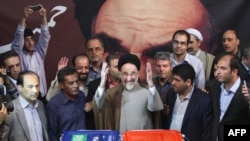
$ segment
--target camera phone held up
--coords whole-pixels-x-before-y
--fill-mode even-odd
[[[34,5],[30,7],[33,11],[39,11],[42,7],[39,5]]]
[[[0,85],[0,109],[2,109],[2,102],[4,104],[6,108],[8,113],[13,111],[14,109],[13,103],[11,101],[11,97],[10,99],[9,95],[5,95],[4,93],[5,89],[4,90],[4,85]]]

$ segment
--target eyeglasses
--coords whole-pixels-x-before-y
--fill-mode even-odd
[[[128,77],[128,76],[132,77],[136,77],[138,73],[134,72],[130,73],[130,74],[126,72],[122,73],[121,72],[122,77]]]

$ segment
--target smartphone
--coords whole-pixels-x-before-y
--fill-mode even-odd
[[[6,69],[6,74],[10,76],[10,69]]]
[[[243,82],[245,87],[247,88],[247,85],[245,79]]]
[[[33,11],[39,11],[42,7],[39,5],[34,5],[30,7]]]

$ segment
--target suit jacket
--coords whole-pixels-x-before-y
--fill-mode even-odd
[[[250,118],[248,113],[249,111],[249,105],[245,98],[244,97],[241,90],[241,85],[242,87],[243,83],[242,81],[241,84],[239,88],[238,88],[229,105],[227,110],[224,115],[224,116],[220,122],[220,102],[221,88],[219,84],[217,82],[214,86],[213,84],[213,88],[210,93],[213,99],[214,118],[213,127],[213,141],[216,141],[217,135],[218,137],[218,141],[224,141],[224,136],[223,132],[224,128],[223,129],[224,125],[235,125],[246,124],[250,124]]]
[[[96,103],[94,102],[92,102],[92,106],[92,110],[90,112],[86,112],[86,121],[87,121],[86,123],[87,129],[103,129],[103,127],[101,123],[102,122],[101,120],[102,118],[101,119],[102,114],[101,116],[101,111],[98,110],[98,108],[93,108],[94,107],[96,107]],[[86,102],[88,102],[92,101],[96,91],[100,83],[101,79],[102,78],[98,78],[94,80],[89,83],[88,88],[88,94],[86,98]],[[105,90],[108,89],[108,83],[106,80],[105,89]]]
[[[163,110],[159,111],[151,112],[152,120],[154,121],[153,125],[154,129],[161,129],[164,127],[162,126],[166,124],[166,122],[167,114],[165,110],[164,108]],[[169,79],[169,80],[165,86],[160,86],[159,82],[159,78],[158,77],[154,77],[153,81],[154,81],[155,86],[159,94],[164,105],[166,104],[166,96],[168,91],[172,86],[171,87],[171,82],[172,78]],[[156,121],[160,121],[156,123],[155,123]]]
[[[24,111],[19,100],[19,98],[16,99],[12,101],[14,106],[14,111],[9,114],[6,119],[4,124],[4,128],[3,132],[2,141],[31,141],[28,127]],[[43,133],[43,140],[45,141],[49,141],[47,129],[47,120],[46,118],[44,106],[42,102],[38,100],[39,104],[37,109],[39,116],[41,120],[42,127]]]
[[[189,102],[184,116],[182,125],[181,129],[181,133],[185,135],[185,137],[189,139],[191,141],[211,141],[212,126],[211,125],[213,118],[212,99],[209,95],[204,93],[199,89],[195,87]],[[170,127],[173,114],[173,111],[175,103],[177,97],[177,93],[171,88],[168,93],[167,95],[166,104],[169,105],[170,111],[167,120],[166,130],[167,129],[171,128]]]
[[[209,80],[212,67],[213,61],[215,57],[215,56],[209,53],[205,52],[202,50],[200,50],[200,55],[199,53],[198,58],[202,61],[204,68],[205,72],[205,76],[206,80]]]
[[[245,80],[247,84],[247,87],[250,88],[250,74],[249,74],[247,69],[246,68],[243,64],[242,62],[240,65],[240,70],[241,68],[240,72],[240,76],[242,76],[241,79]]]

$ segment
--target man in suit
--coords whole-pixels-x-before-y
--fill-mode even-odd
[[[88,88],[88,95],[87,99],[90,100],[92,100],[95,93],[99,85],[102,87],[106,88],[104,89],[106,90],[110,88],[114,87],[120,84],[121,82],[118,67],[118,63],[120,56],[121,55],[117,52],[113,53],[110,53],[106,58],[106,62],[104,68],[106,68],[108,72],[105,78],[101,80],[101,78],[98,78],[89,83]],[[94,112],[94,116],[92,116],[93,120],[95,115],[95,123],[96,129],[104,129],[102,122],[100,121],[102,116],[100,112],[96,107],[96,103],[94,102],[92,102],[93,109],[92,111]]]
[[[245,47],[243,52],[242,53],[241,62],[244,67],[248,73],[248,74],[250,78],[250,44]]]
[[[212,68],[212,64],[215,56],[207,52],[203,51],[200,47],[202,43],[203,39],[203,37],[201,33],[197,29],[191,28],[186,29],[186,30],[190,35],[190,42],[189,42],[187,51],[192,55],[193,55],[202,61],[205,71],[205,76],[207,81],[210,77],[211,70]]]
[[[214,67],[218,61],[219,57],[225,53],[236,55],[239,58],[241,58],[241,51],[239,47],[240,41],[237,31],[233,29],[228,29],[223,32],[222,39],[223,53],[217,54],[214,59],[212,67]],[[242,79],[246,79],[247,75],[247,73],[244,69],[244,67],[242,71],[242,67],[244,66],[240,66],[240,76]],[[213,71],[214,70],[210,70],[212,71],[210,77],[210,79],[214,78]]]
[[[37,74],[31,71],[24,71],[19,74],[17,81],[18,89],[20,94],[19,97],[14,100],[13,99],[14,111],[9,114],[6,119],[4,123],[4,129],[2,137],[2,141],[10,141],[8,140],[15,141],[49,141],[47,129],[47,120],[45,115],[45,111],[43,103],[37,99],[39,94],[40,87],[39,86],[40,83],[39,78]]]
[[[3,54],[3,58],[4,66],[7,72],[8,78],[7,76],[8,80],[5,80],[6,84],[6,86],[7,90],[11,97],[13,99],[17,98],[19,94],[18,91],[18,89],[16,83],[18,76],[21,71],[21,67],[20,58],[18,54],[15,51],[11,50],[9,51],[8,51]]]
[[[4,66],[6,70],[8,77],[6,77],[5,82],[8,94],[11,96],[12,100],[17,98],[19,95],[18,87],[17,85],[17,81],[19,74],[21,71],[22,70],[20,58],[18,54],[13,50],[9,50],[11,51],[8,51],[3,54],[3,58]],[[40,100],[45,104],[47,103],[45,99],[43,98],[42,97],[40,93],[38,99]]]
[[[213,86],[213,88],[210,93],[213,99],[214,120],[213,123],[213,141],[224,141],[224,126],[229,125],[237,125],[250,124],[249,109],[249,104],[246,98],[242,92],[243,81],[242,80],[239,75],[240,71],[239,69],[241,64],[240,65],[240,61],[235,55],[231,54],[222,54],[218,60],[217,67],[215,71],[215,74],[217,79],[221,84],[219,85],[217,84]]]
[[[105,53],[104,44],[102,40],[102,39],[97,36],[94,36],[88,39],[86,43],[86,53],[89,58],[90,63],[89,70],[88,78],[88,82],[90,82],[98,78],[100,78],[101,74],[101,70],[103,62],[103,57]]]
[[[192,66],[188,64],[182,64],[173,68],[173,77],[172,86],[173,88],[169,90],[167,94],[166,103],[169,108],[169,112],[167,120],[167,125],[165,125],[165,129],[177,130],[184,134],[187,139],[191,141],[211,141],[211,124],[213,117],[212,105],[212,101],[211,97],[203,92],[198,88],[194,86],[195,72]]]

